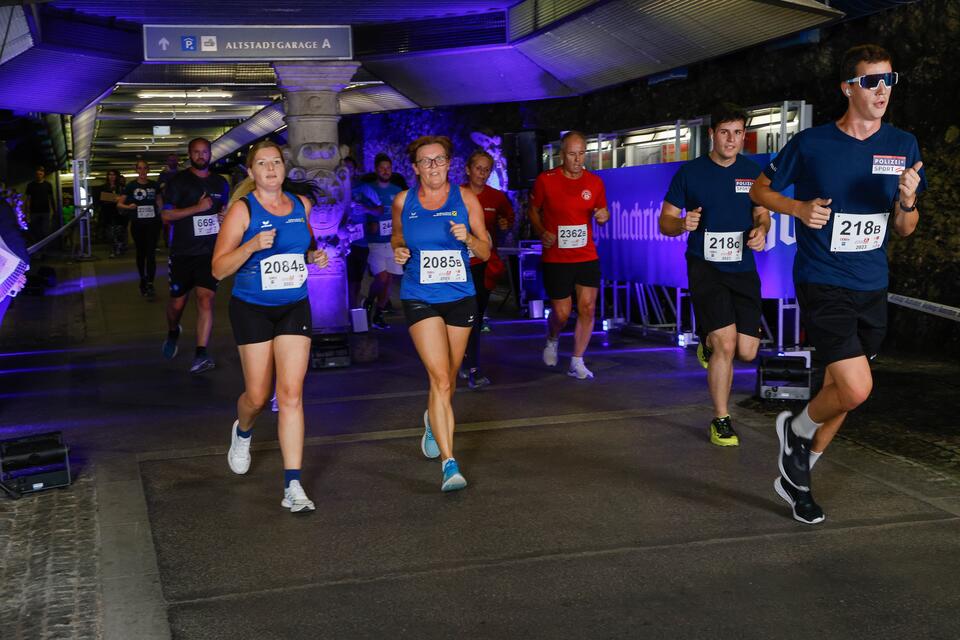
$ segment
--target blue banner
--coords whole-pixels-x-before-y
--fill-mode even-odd
[[[599,253],[602,274],[605,279],[636,282],[673,287],[688,287],[685,255],[687,234],[671,237],[660,234],[658,222],[664,196],[675,173],[683,163],[675,162],[595,171],[604,183],[611,218],[606,225],[594,225],[594,239]],[[791,270],[795,254],[794,218],[773,212],[764,251],[755,255],[764,298],[795,297]],[[770,154],[748,156],[763,168],[770,162]],[[791,195],[792,189],[784,194]]]

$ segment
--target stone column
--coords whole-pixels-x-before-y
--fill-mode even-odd
[[[338,140],[339,102],[338,95],[348,84],[361,64],[351,61],[307,62],[273,63],[285,102],[288,145],[284,152],[288,175],[291,180],[310,183],[317,198],[317,204],[310,213],[310,223],[319,244],[325,247],[331,259],[329,267],[321,271],[311,267],[308,278],[314,333],[346,333],[350,329],[345,258],[349,246],[343,226],[351,205],[349,175],[340,168],[340,156]]]

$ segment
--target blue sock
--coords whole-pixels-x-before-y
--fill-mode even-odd
[[[284,469],[284,478],[285,488],[290,485],[291,481],[296,480],[299,482],[301,478],[301,469]]]
[[[242,431],[238,426],[236,429],[237,436],[241,438],[250,438],[252,435],[252,429],[251,429],[247,431]]]

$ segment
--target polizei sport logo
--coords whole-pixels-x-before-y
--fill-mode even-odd
[[[735,179],[735,193],[749,193],[754,181],[753,179]]]
[[[891,175],[900,175],[906,168],[906,156],[882,155],[873,155],[872,174]]]

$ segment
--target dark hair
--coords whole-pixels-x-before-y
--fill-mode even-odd
[[[581,132],[577,130],[570,130],[561,136],[561,148],[566,142],[566,141],[572,138],[577,137],[584,141],[586,144],[586,136]]]
[[[408,145],[407,152],[409,158],[412,164],[416,164],[416,159],[417,151],[422,147],[434,144],[438,144],[443,147],[448,159],[452,159],[453,151],[453,146],[449,137],[445,136],[435,136],[429,135],[419,137]]]
[[[253,145],[248,152],[245,165],[248,169],[252,167],[257,153],[261,150],[271,148],[269,149],[274,149],[280,154],[281,162],[284,162],[282,150],[278,144],[270,140],[264,140]]]
[[[188,143],[187,149],[190,150],[195,143],[201,142],[205,144],[210,148],[212,148],[211,142],[207,139],[203,137],[196,137],[198,138],[191,139]]]
[[[346,156],[342,158],[342,164],[346,164],[349,163],[355,167],[357,166],[356,160],[351,156]]]
[[[468,168],[473,165],[477,158],[483,157],[490,160],[491,164],[494,164],[494,159],[492,155],[483,149],[478,148],[471,153],[467,160],[466,165]]]
[[[378,166],[382,162],[388,162],[392,164],[392,160],[390,156],[383,152],[381,152],[376,154],[374,161],[374,167]]]
[[[148,161],[144,158],[138,158],[135,162],[135,167],[142,163],[149,169],[149,165]]]
[[[881,46],[874,44],[865,44],[852,47],[846,51],[842,59],[841,69],[843,73],[841,80],[846,80],[857,76],[857,67],[859,63],[864,62],[869,63],[890,62],[892,59],[889,53]]]
[[[46,169],[45,166],[41,165],[37,165],[35,169],[35,173],[37,171],[44,171],[44,173],[46,173]]]
[[[711,113],[711,128],[715,130],[722,123],[727,122],[742,121],[746,127],[748,120],[748,115],[744,109],[738,105],[727,102],[717,104]]]

